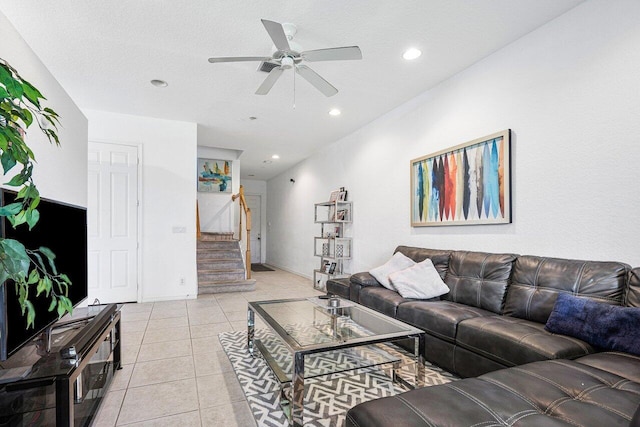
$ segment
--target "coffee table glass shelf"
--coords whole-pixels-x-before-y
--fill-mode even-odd
[[[382,365],[389,366],[392,379],[408,388],[422,387],[424,379],[424,331],[348,300],[336,298],[332,300],[315,298],[308,298],[249,302],[247,315],[248,325],[247,345],[252,356],[261,355],[281,385],[280,402],[289,418],[290,425],[303,426],[304,380],[323,375]],[[414,348],[411,360],[415,377],[412,383],[401,377],[399,372],[407,358],[399,357],[397,352],[388,350],[383,344],[389,344],[401,340],[411,340]],[[257,339],[255,332],[255,317],[256,313],[273,333],[269,338]]]

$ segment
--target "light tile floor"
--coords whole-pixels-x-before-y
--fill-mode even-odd
[[[246,310],[248,301],[253,301],[314,296],[321,293],[313,289],[311,280],[281,270],[251,273],[256,280],[256,291],[203,295],[196,299],[123,305],[122,310],[122,356],[123,368],[117,372],[93,426],[198,426],[243,427],[256,426],[252,414],[229,361],[218,340],[220,332],[246,329]]]

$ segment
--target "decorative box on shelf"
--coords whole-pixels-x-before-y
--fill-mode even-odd
[[[314,255],[330,259],[351,259],[351,251],[352,239],[343,237],[314,237],[315,245]]]

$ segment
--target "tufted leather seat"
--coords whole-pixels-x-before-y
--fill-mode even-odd
[[[461,323],[458,327],[457,342],[459,346],[480,354],[505,366],[514,366],[541,360],[564,358],[574,359],[594,352],[593,347],[578,339],[567,336],[552,334],[546,331],[543,324],[505,316],[489,316],[491,317],[474,318]]]
[[[348,411],[345,426],[350,427],[375,427],[396,425],[406,427],[471,426],[628,426],[640,403],[640,358],[623,353],[599,353],[572,360],[559,360],[536,362],[442,385],[422,388],[394,396],[362,403]]]

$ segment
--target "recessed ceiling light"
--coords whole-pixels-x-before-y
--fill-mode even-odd
[[[253,120],[251,121],[256,120],[257,120],[257,117],[253,116],[251,116],[250,115],[249,120]]]
[[[263,164],[271,164],[272,162],[272,160],[265,160],[264,159]]]
[[[413,60],[421,56],[422,52],[419,50],[415,48],[408,48],[403,54],[403,58],[406,60]]]
[[[279,155],[275,154],[270,157],[273,159],[279,159],[280,157]]]
[[[151,84],[157,87],[167,87],[168,85],[168,83],[166,81],[157,79],[153,79],[152,81],[151,79]]]
[[[329,113],[332,116],[337,116],[341,114],[341,111],[339,109],[335,108],[334,108],[330,110]]]

